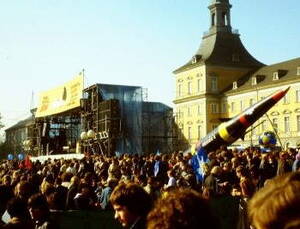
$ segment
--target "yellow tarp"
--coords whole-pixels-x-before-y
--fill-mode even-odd
[[[64,112],[66,111],[80,106],[80,100],[82,97],[82,93],[84,85],[83,84],[83,76],[84,75],[80,74],[72,80],[56,88],[46,91],[40,93],[39,98],[38,109],[37,107],[36,117],[43,117]]]

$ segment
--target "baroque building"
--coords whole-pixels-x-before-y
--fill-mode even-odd
[[[177,69],[173,72],[175,76],[176,94],[174,101],[175,106],[176,122],[181,134],[181,138],[184,138],[190,146],[194,145],[200,139],[219,125],[222,119],[233,117],[264,97],[281,88],[292,86],[285,98],[256,123],[252,126],[259,126],[252,128],[245,137],[244,141],[238,141],[234,143],[245,146],[258,144],[258,136],[264,131],[276,129],[283,145],[296,146],[300,141],[300,83],[299,79],[300,75],[300,58],[268,66],[255,59],[245,48],[240,40],[240,36],[237,30],[232,29],[231,22],[230,10],[232,6],[228,0],[212,0],[208,8],[210,12],[210,27],[208,31],[204,33],[200,47],[187,63]]]

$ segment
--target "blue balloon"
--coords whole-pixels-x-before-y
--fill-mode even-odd
[[[24,155],[20,153],[19,155],[18,153],[18,158],[19,160],[23,160],[24,159]]]
[[[275,146],[277,141],[275,133],[274,133],[270,131],[266,131],[268,132],[264,132],[259,138],[259,144],[263,146],[264,147],[270,147]]]
[[[7,160],[13,160],[13,155],[12,154],[8,154],[7,158],[9,159]]]

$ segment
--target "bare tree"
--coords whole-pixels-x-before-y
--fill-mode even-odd
[[[1,121],[2,117],[0,112],[0,130],[4,127],[3,123]]]

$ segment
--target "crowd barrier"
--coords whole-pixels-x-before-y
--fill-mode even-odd
[[[37,157],[32,156],[31,155],[30,160],[34,162],[38,160],[43,163],[45,161],[49,159],[53,160],[56,159],[67,159],[65,160],[72,159],[79,159],[79,160],[83,158],[84,156],[84,154],[53,154],[55,155],[51,155],[35,156]]]
[[[60,229],[121,229],[122,227],[114,218],[114,212],[112,211],[82,211],[77,210],[79,211],[59,211],[51,212],[51,218],[59,225]]]

